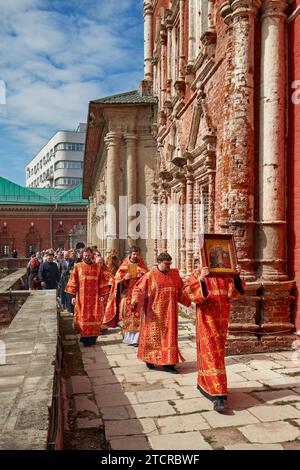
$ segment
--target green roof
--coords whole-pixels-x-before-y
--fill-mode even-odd
[[[82,184],[66,189],[50,188],[30,188],[21,186],[2,177],[0,177],[0,204],[16,204],[49,205],[53,204],[62,205],[87,205],[89,201],[82,199]]]
[[[91,101],[94,103],[113,104],[157,104],[157,98],[149,95],[141,95],[138,90],[134,90],[129,92],[113,95],[96,100]]]

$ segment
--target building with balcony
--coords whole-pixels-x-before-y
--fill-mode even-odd
[[[53,187],[62,188],[66,188],[80,184],[82,180],[83,159],[86,128],[86,124],[80,123],[75,131],[58,131],[30,162],[26,167],[26,187],[45,188]]]

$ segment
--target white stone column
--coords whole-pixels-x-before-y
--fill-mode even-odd
[[[254,263],[254,147],[254,68],[255,18],[257,14],[257,10],[260,5],[260,0],[235,0],[231,3],[232,15],[233,56],[232,61],[233,70],[232,77],[232,91],[229,98],[229,124],[225,138],[230,142],[228,169],[228,193],[226,197],[226,205],[228,209],[228,220],[226,229],[235,236],[238,257],[244,271],[244,276],[247,281],[254,281],[256,277]]]
[[[184,80],[185,75],[184,71],[185,65],[185,46],[184,29],[184,25],[185,17],[184,12],[185,4],[185,0],[178,0],[180,1],[179,8],[179,18],[180,23],[179,28],[180,28],[179,41],[179,80]]]
[[[153,36],[152,32],[153,20],[153,15],[152,0],[145,0],[144,3],[144,79],[148,81],[153,81],[152,55],[153,51]]]
[[[120,163],[120,143],[121,137],[118,133],[114,132],[109,132],[104,139],[107,146],[107,188],[106,203],[111,206],[115,208],[116,221],[115,228],[115,233],[108,233],[107,242],[107,250],[114,249],[119,250],[118,226],[119,222],[119,185]]]
[[[214,33],[215,33],[215,13],[214,15],[215,0],[208,0],[208,31]]]
[[[186,196],[187,186],[185,177],[182,177],[180,181],[180,195],[181,213],[181,217],[180,224],[181,222],[180,233],[180,264],[179,268],[181,277],[185,279],[186,273],[186,236],[185,238],[186,230],[185,226],[186,220]]]
[[[192,274],[193,270],[194,253],[193,252],[193,215],[194,193],[194,179],[192,171],[188,171],[186,178],[186,200],[187,204],[186,209],[186,218],[185,222],[186,222],[185,228],[186,232],[186,276]]]
[[[87,210],[87,245],[90,246],[91,244],[91,228],[92,230],[91,223],[91,197],[89,197],[89,204]]]
[[[196,34],[195,27],[196,25],[195,16],[197,13],[195,7],[195,2],[193,1],[189,1],[189,24],[188,45],[188,64],[192,64],[197,55],[196,52]]]
[[[172,31],[173,25],[168,19],[166,23],[167,27],[167,100],[171,100],[172,77]]]
[[[96,206],[97,208],[96,198],[97,197],[93,196],[90,198],[91,214],[91,239],[90,241],[92,246],[93,246],[97,245],[98,241],[97,232],[97,225]]]
[[[160,62],[160,89],[161,100],[160,102],[162,107],[166,97],[166,73],[167,65],[166,63],[167,59],[166,54],[167,56],[167,35],[165,27],[163,27],[160,32],[160,43],[161,47]]]
[[[126,151],[127,173],[127,200],[128,208],[136,204],[137,200],[137,135],[134,133],[129,133],[124,135],[125,140],[126,144]],[[137,243],[133,240],[128,236],[128,243],[129,247]],[[128,226],[134,217],[128,215]]]
[[[159,247],[159,242],[158,238],[159,234],[159,231],[158,231],[160,223],[159,210],[159,200],[158,187],[158,183],[157,181],[153,181],[152,185],[153,191],[152,198],[153,210],[151,214],[154,219],[152,222],[154,225],[153,230],[154,228],[152,235],[154,235],[154,242],[153,261],[153,265],[157,265],[157,259]]]
[[[286,62],[285,53],[286,49],[285,28],[286,16],[284,12],[287,7],[287,2],[282,0],[268,0],[263,3],[263,14],[261,18],[261,63],[260,86],[260,132],[259,155],[259,173],[260,177],[259,192],[260,235],[259,239],[261,274],[264,279],[273,280],[286,280],[285,235],[286,230],[285,211],[285,114],[286,104],[285,100],[286,90]]]

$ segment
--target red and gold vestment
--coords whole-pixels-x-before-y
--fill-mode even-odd
[[[183,290],[183,283],[177,269],[172,269],[165,273],[155,267],[142,278],[134,287],[132,298],[132,302],[137,304],[136,310],[143,311],[141,326],[141,331],[138,352],[138,358],[142,361],[156,365],[174,365],[178,363],[179,356],[183,359],[179,353],[178,342],[178,302],[187,306],[190,304],[190,300]]]
[[[112,281],[112,275],[110,271],[107,267],[101,267],[96,263],[89,264],[82,262],[74,265],[74,269],[70,274],[70,278],[66,287],[65,292],[76,296],[74,315],[74,324],[75,330],[83,336],[99,336],[103,320],[104,310],[100,298],[108,296],[110,288],[109,286]]]
[[[187,280],[184,289],[191,301],[195,302],[196,306],[196,339],[197,343],[198,389],[206,396],[211,399],[218,396],[223,397],[227,397],[227,381],[224,357],[230,310],[230,299],[239,297],[243,295],[245,283],[240,278],[224,277],[206,277],[202,283],[199,279],[200,272],[198,270],[191,275]]]
[[[130,261],[130,257],[127,257],[121,265],[116,274],[109,297],[105,314],[104,323],[110,326],[116,326],[119,320],[122,322],[122,330],[129,332],[138,332],[140,329],[140,312],[136,311],[133,312],[131,308],[131,300],[133,288],[137,282],[148,270],[141,257],[138,257],[137,263],[133,263]],[[131,277],[129,280],[125,280],[126,273],[130,273]]]

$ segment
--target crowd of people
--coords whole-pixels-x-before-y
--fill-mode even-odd
[[[156,265],[149,271],[140,254],[140,249],[136,246],[132,246],[128,256],[121,262],[115,250],[111,250],[105,260],[96,247],[76,250],[50,250],[32,255],[27,268],[29,289],[58,289],[62,308],[74,315],[74,327],[85,347],[94,345],[98,337],[110,328],[121,327],[124,344],[138,347],[137,358],[144,361],[148,369],[162,368],[168,373],[179,373],[176,367],[180,359],[184,360],[178,348],[178,302],[188,307],[193,302],[196,308],[196,329],[198,374],[197,385],[199,391],[213,402],[215,411],[222,412],[225,408],[224,402],[227,398],[227,383],[225,365],[225,346],[229,319],[230,299],[244,295],[244,283],[240,277],[240,267],[236,266],[236,275],[231,277],[211,276],[207,266],[200,266],[183,282],[177,268],[171,269],[172,257],[165,251],[158,256]]]

